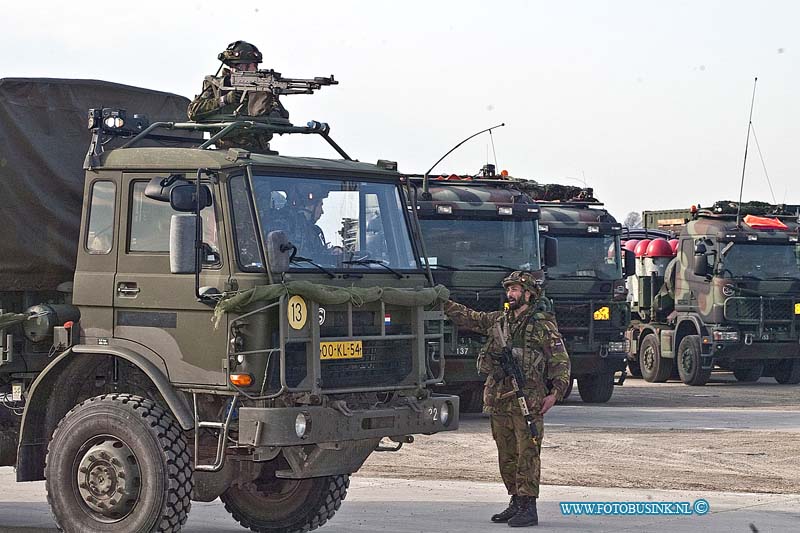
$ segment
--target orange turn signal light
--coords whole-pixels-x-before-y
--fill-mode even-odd
[[[253,376],[249,374],[231,374],[229,379],[232,384],[238,386],[250,386],[253,382]]]

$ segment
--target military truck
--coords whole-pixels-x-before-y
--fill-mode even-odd
[[[396,450],[418,433],[429,434],[458,428],[459,398],[431,393],[431,386],[443,379],[428,366],[431,353],[441,353],[445,288],[431,288],[412,231],[413,221],[395,164],[354,162],[329,136],[329,127],[319,122],[300,127],[268,118],[240,117],[205,124],[181,121],[189,100],[172,95],[93,80],[0,80],[2,193],[20,202],[0,210],[7,231],[0,245],[2,357],[0,363],[1,465],[15,466],[18,482],[46,479],[48,500],[59,527],[71,531],[180,531],[192,502],[221,498],[228,512],[243,526],[261,532],[309,531],[325,523],[339,509],[353,474],[374,450]],[[241,148],[219,149],[226,139],[277,134],[317,135],[330,143],[341,159],[322,159],[253,152]]]
[[[800,247],[798,243],[800,207],[757,202],[741,203],[720,200],[708,208],[694,207],[684,210],[644,211],[645,228],[676,232],[672,255],[663,237],[636,243],[637,271],[631,280],[634,297],[632,325],[626,336],[630,341],[629,362],[639,367],[644,378],[652,382],[664,382],[676,371],[681,380],[688,385],[704,385],[715,368],[732,371],[739,381],[752,382],[763,376],[773,376],[778,383],[793,384],[800,383]]]
[[[504,277],[514,270],[538,270],[542,267],[538,228],[539,208],[527,195],[513,187],[512,181],[495,174],[493,165],[488,165],[475,175],[448,174],[432,177],[425,192],[424,175],[410,175],[411,198],[421,226],[429,265],[436,282],[450,288],[450,298],[480,312],[501,310],[506,300],[501,284]],[[438,386],[442,391],[460,395],[463,412],[478,412],[482,407],[483,378],[477,373],[476,359],[486,340],[482,335],[455,326],[448,320],[445,331],[444,353],[447,363],[445,384]],[[552,260],[556,257],[553,241],[549,255]],[[431,366],[439,368],[440,362],[434,359]]]
[[[542,184],[524,180],[518,186],[532,196],[541,208],[539,227],[540,234],[558,239],[559,264],[547,267],[545,294],[552,301],[559,328],[566,342],[572,365],[572,375],[577,380],[579,393],[583,401],[589,403],[605,403],[612,397],[615,384],[622,385],[626,376],[626,358],[628,350],[625,335],[630,318],[630,307],[627,301],[625,276],[634,269],[633,256],[621,249],[620,242],[622,227],[594,196],[593,189],[557,184]]]

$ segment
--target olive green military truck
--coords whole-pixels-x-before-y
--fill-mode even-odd
[[[621,249],[620,242],[622,227],[594,196],[592,189],[554,184],[542,184],[523,180],[518,186],[533,197],[541,209],[539,228],[540,233],[558,240],[559,264],[547,267],[545,293],[552,302],[560,333],[564,336],[581,399],[588,403],[605,403],[612,397],[615,384],[622,384],[626,376],[626,358],[628,349],[625,335],[630,319],[630,307],[627,301],[625,275],[634,270],[633,256]]]
[[[539,270],[541,266],[538,228],[539,208],[527,195],[511,186],[511,181],[494,174],[491,164],[474,176],[444,175],[430,179],[426,196],[424,190],[424,176],[410,175],[411,196],[421,227],[429,263],[435,281],[449,288],[451,299],[479,311],[496,311],[503,308],[506,296],[500,282],[511,272],[517,270]],[[482,335],[454,326],[449,320],[446,324],[444,350],[447,363],[445,384],[439,386],[440,390],[460,395],[462,411],[481,411],[484,378],[478,374],[476,364],[477,357],[486,340]],[[433,360],[430,365],[439,369],[439,360]],[[556,257],[552,249],[549,257]]]
[[[59,527],[69,531],[176,532],[184,525],[192,502],[219,498],[242,526],[261,532],[309,531],[325,523],[338,509],[347,492],[349,478],[374,450],[395,450],[419,433],[429,434],[458,428],[459,397],[433,394],[430,387],[443,379],[428,363],[432,354],[442,354],[444,287],[431,287],[412,230],[414,220],[394,165],[355,162],[329,137],[329,126],[317,122],[301,127],[266,118],[194,123],[182,120],[189,101],[177,96],[101,82],[73,80],[1,80],[0,84],[2,224],[7,230],[0,242],[0,330],[3,348],[0,363],[0,465],[16,466],[17,481],[46,480],[48,499]],[[272,150],[218,149],[259,135],[261,141],[283,134],[320,136],[341,154],[338,160],[283,156]]]
[[[631,342],[630,363],[639,368],[645,380],[657,382],[667,381],[675,370],[682,381],[690,385],[704,385],[715,368],[732,371],[739,381],[756,381],[762,376],[773,376],[779,383],[794,384],[800,382],[800,233],[799,207],[752,202],[740,204],[724,201],[705,209],[645,211],[643,217],[646,228],[674,231],[677,235],[672,258],[657,252],[659,239],[650,239],[647,245],[637,244],[637,274],[630,279],[634,298],[633,321],[627,336]]]

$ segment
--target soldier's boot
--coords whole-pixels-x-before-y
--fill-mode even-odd
[[[538,516],[536,504],[536,497],[520,496],[519,499],[519,510],[513,517],[508,520],[508,526],[513,527],[525,527],[538,525]]]
[[[516,495],[512,495],[509,504],[507,508],[501,512],[492,516],[491,521],[495,523],[505,523],[514,516],[515,516],[519,509],[519,501],[520,497]]]

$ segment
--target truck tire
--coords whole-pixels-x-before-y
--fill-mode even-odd
[[[148,532],[178,532],[186,521],[191,504],[190,496],[193,488],[191,460],[184,433],[172,416],[153,401],[135,395],[114,393],[91,398],[76,406],[60,421],[49,443],[45,469],[47,497],[59,530],[125,533]]]
[[[579,393],[584,403],[605,403],[610,399],[613,393],[614,385],[614,372],[607,372],[599,374],[579,376],[577,379]]]
[[[349,475],[339,475],[295,480],[263,477],[243,486],[233,486],[226,490],[220,497],[226,509],[239,524],[257,533],[299,533],[313,530],[325,524],[336,512],[345,498],[349,484]]]
[[[701,369],[701,341],[699,335],[687,335],[680,341],[676,357],[676,361],[680,377],[684,384],[694,386],[701,386],[706,384],[710,377],[711,369]]]
[[[737,368],[732,371],[737,381],[747,383],[757,382],[763,374],[764,368],[764,363],[757,363],[752,366],[748,367]]]
[[[776,367],[774,377],[777,382],[781,384],[796,384],[800,383],[800,359],[786,359],[781,361],[780,361]]]
[[[571,376],[569,382],[562,399],[562,400],[559,401],[562,402],[568,398],[573,390],[574,380]]]
[[[666,382],[671,375],[673,360],[661,357],[658,340],[655,334],[650,334],[645,337],[641,344],[639,352],[639,364],[643,378],[647,381],[653,383]]]

